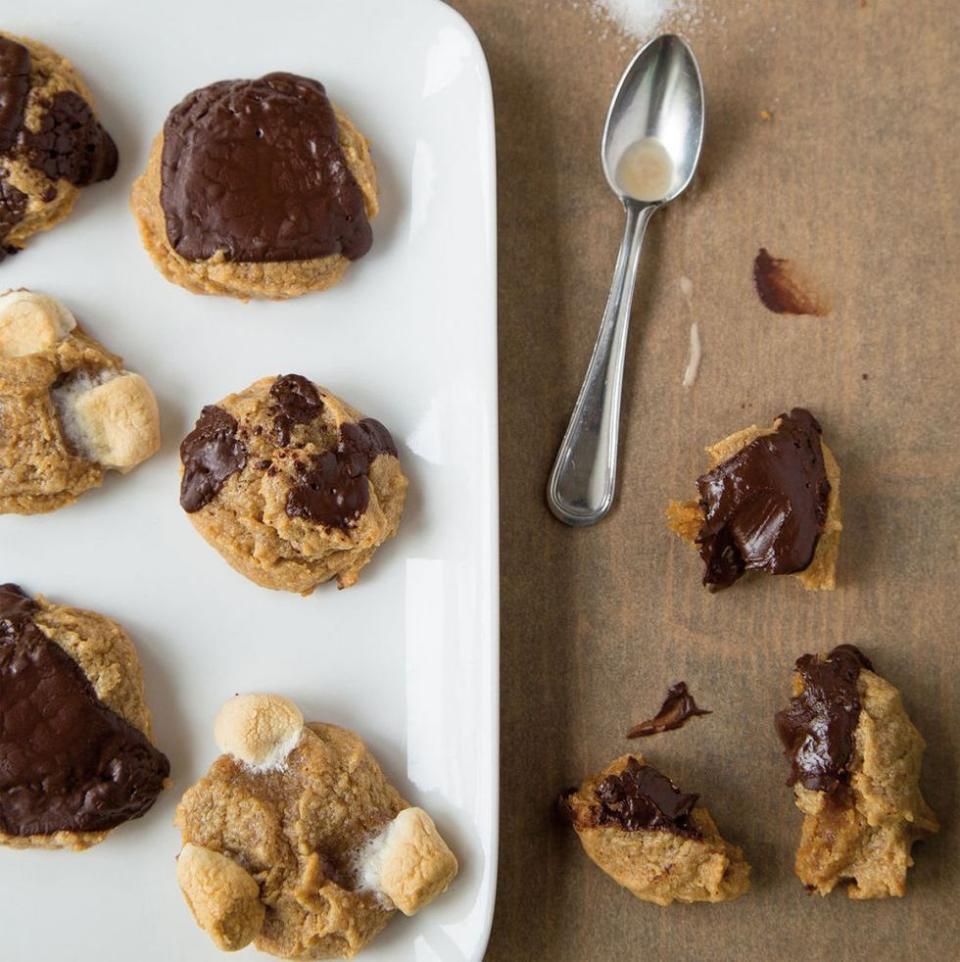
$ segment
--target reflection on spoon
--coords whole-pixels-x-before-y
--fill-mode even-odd
[[[658,201],[668,193],[673,181],[673,164],[670,156],[663,144],[656,138],[648,137],[634,142],[628,146],[621,157],[617,167],[616,178],[626,193],[639,201]]]

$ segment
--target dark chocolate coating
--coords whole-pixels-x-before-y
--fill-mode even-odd
[[[826,518],[830,489],[822,451],[820,425],[808,410],[796,408],[780,417],[780,424],[774,433],[761,436],[697,480],[704,521],[696,540],[705,566],[703,582],[715,590],[730,586],[747,570],[760,570],[775,574],[799,573],[810,565]]]
[[[330,528],[346,529],[354,526],[367,508],[369,501],[368,473],[373,460],[382,453],[397,457],[397,450],[389,431],[378,421],[368,418],[358,423],[345,423],[341,425],[337,447],[311,459],[306,469],[288,495],[285,512],[291,517],[305,518]]]
[[[180,447],[180,456],[184,468],[181,480],[180,503],[184,510],[190,513],[197,511],[211,501],[221,489],[228,478],[246,465],[247,448],[237,436],[239,425],[234,417],[218,406],[208,405],[203,408],[193,430],[184,439]]]
[[[32,620],[36,605],[15,584],[0,586],[0,831],[11,836],[47,835],[60,831],[83,832],[102,831],[144,814],[153,804],[169,774],[169,762],[142,733],[101,702],[87,676],[63,649],[44,635]]]
[[[871,662],[853,645],[842,645],[833,649],[824,659],[808,653],[796,661],[796,670],[804,686],[801,693],[790,700],[790,707],[776,714],[774,722],[791,764],[790,786],[798,782],[808,789],[840,795],[850,782],[849,764],[854,750],[854,735],[860,715],[860,703],[857,682],[862,669],[872,670]]]
[[[373,239],[361,192],[339,145],[339,124],[321,83],[287,73],[272,73],[258,79],[221,81],[190,93],[169,113],[163,131],[161,204],[169,243],[179,255],[191,261],[206,260],[222,250],[227,260],[239,262],[277,262],[312,259],[339,253],[352,260],[368,252]]]
[[[641,764],[631,756],[623,772],[605,777],[596,788],[597,806],[595,810],[596,825],[613,825],[627,831],[637,831],[643,829],[663,830],[695,838],[703,837],[690,817],[699,795],[683,794],[671,781],[650,765]]]
[[[30,85],[30,56],[26,47],[8,38],[0,37],[0,153],[5,153],[13,147],[23,124]]]

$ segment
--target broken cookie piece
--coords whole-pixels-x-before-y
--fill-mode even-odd
[[[107,470],[125,473],[154,454],[160,447],[159,416],[156,400],[145,379],[122,368],[122,361],[87,334],[66,307],[47,295],[22,289],[0,293],[0,513],[30,514],[54,510],[72,502],[90,488],[100,485]]]
[[[913,843],[938,831],[937,819],[920,794],[919,779],[925,743],[905,712],[898,689],[875,673],[871,662],[853,645],[841,645],[826,655],[805,655],[797,661],[790,707],[776,715],[776,727],[792,765],[789,783],[794,786],[796,804],[804,814],[801,842],[796,855],[796,873],[809,890],[828,895],[838,883],[849,882],[847,893],[852,900],[904,896]]]
[[[713,591],[728,588],[747,571],[796,575],[806,589],[833,589],[842,523],[839,492],[840,472],[837,462],[821,438],[821,428],[815,417],[806,409],[796,408],[776,418],[770,429],[751,426],[707,448],[711,469],[697,480],[699,501],[670,502],[667,510],[668,526],[683,539],[697,545],[705,567],[702,582]]]
[[[387,780],[362,741],[353,733],[330,724],[306,723],[295,704],[274,694],[240,695],[224,704],[214,726],[222,754],[202,779],[185,793],[175,816],[184,840],[177,867],[178,881],[194,917],[219,948],[231,952],[253,942],[259,950],[284,958],[313,959],[352,957],[380,932],[397,910],[412,916],[445,891],[458,872],[458,862],[425,810],[410,806]]]
[[[0,844],[17,847],[86,849],[104,840],[111,829],[148,811],[167,782],[170,770],[167,758],[152,743],[151,720],[145,701],[141,668],[133,643],[120,626],[102,615],[30,597],[15,584],[0,585]]]
[[[750,869],[740,849],[724,841],[706,807],[697,805],[698,795],[682,793],[676,785],[638,755],[624,755],[562,797],[561,806],[577,833],[585,852],[600,868],[639,899],[665,906],[675,902],[719,902],[735,899],[748,891]]]

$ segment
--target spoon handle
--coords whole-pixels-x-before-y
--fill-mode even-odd
[[[657,204],[642,205],[627,199],[625,231],[599,332],[584,380],[548,482],[547,499],[551,511],[562,522],[577,526],[594,524],[605,516],[612,506],[615,491],[620,412],[625,356],[632,300],[640,251],[646,228]]]

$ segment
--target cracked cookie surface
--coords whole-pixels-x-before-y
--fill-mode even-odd
[[[175,816],[184,841],[177,867],[178,881],[197,922],[221,949],[232,951],[253,942],[259,950],[288,959],[351,958],[382,930],[397,910],[412,916],[445,890],[458,871],[457,861],[425,811],[409,806],[385,777],[358,735],[334,725],[305,722],[294,704],[276,695],[241,695],[224,704],[214,729],[223,752],[202,779],[185,793]]]

